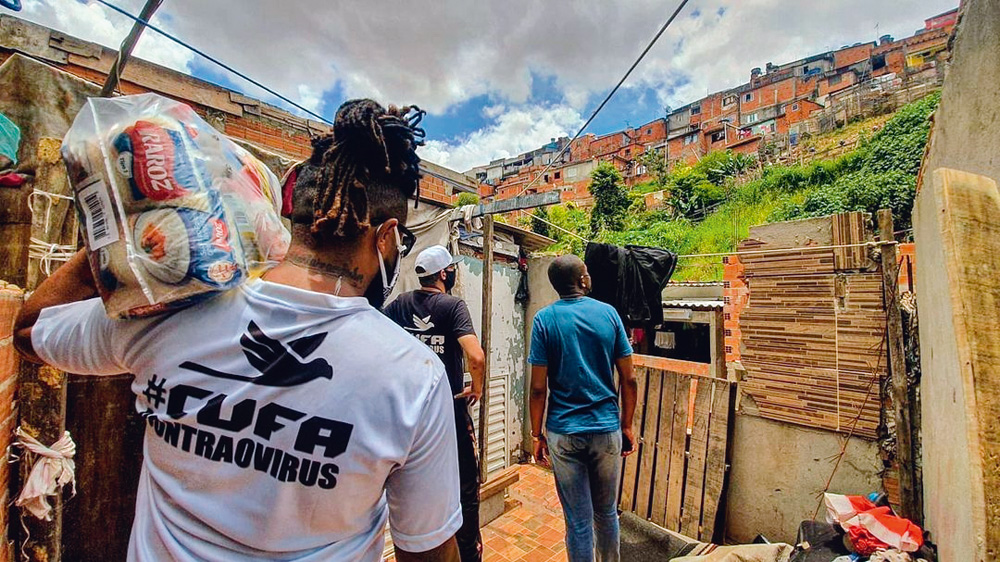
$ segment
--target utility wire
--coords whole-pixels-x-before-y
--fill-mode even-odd
[[[689,0],[682,0],[670,17],[662,26],[642,52],[625,73],[619,81],[594,111],[584,124],[573,137],[539,174],[524,188],[518,193],[518,197],[522,194],[533,185],[548,171],[552,168],[555,163],[572,145],[596,117],[599,113],[611,99],[650,50],[661,36],[676,18]]]
[[[333,123],[326,118],[306,108],[223,62],[211,56],[143,19],[128,12],[112,4],[106,0],[95,0],[98,2],[120,14],[142,24],[177,44],[184,47],[246,81],[256,86],[305,113],[331,126]]]

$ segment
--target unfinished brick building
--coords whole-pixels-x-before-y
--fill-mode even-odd
[[[752,69],[749,82],[728,90],[716,92],[643,125],[599,136],[586,133],[561,155],[568,138],[559,139],[535,151],[496,161],[469,171],[481,182],[479,193],[483,198],[501,200],[521,194],[560,190],[563,200],[586,205],[592,201],[587,188],[589,171],[602,162],[611,162],[622,174],[628,186],[652,179],[639,157],[650,151],[669,165],[696,161],[709,152],[719,150],[756,154],[768,143],[780,142],[784,146],[794,145],[803,134],[819,132],[814,117],[821,112],[832,112],[831,124],[839,123],[836,107],[850,102],[848,96],[880,94],[907,87],[916,80],[940,78],[939,67],[957,18],[957,9],[925,20],[925,29],[900,41],[887,35],[874,42],[858,43],[784,64]]]

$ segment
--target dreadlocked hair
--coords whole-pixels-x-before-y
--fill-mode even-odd
[[[352,240],[369,228],[393,216],[405,215],[406,200],[418,190],[420,175],[416,147],[423,144],[424,131],[417,126],[425,113],[418,108],[389,106],[387,110],[375,101],[362,99],[345,102],[338,111],[331,134],[314,139],[311,163],[320,167],[313,203],[313,215],[310,231],[315,239],[323,241]]]

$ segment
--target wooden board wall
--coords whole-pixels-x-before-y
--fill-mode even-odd
[[[639,383],[639,401],[637,405],[635,425],[639,442],[637,452],[625,459],[623,466],[620,507],[665,528],[705,542],[712,542],[717,530],[716,521],[721,509],[728,458],[729,419],[733,406],[732,382],[715,378],[689,375],[640,366],[636,371]]]
[[[738,317],[742,340],[741,360],[747,374],[743,388],[756,402],[762,417],[876,439],[881,407],[879,380],[887,371],[883,341],[885,322],[881,276],[862,245],[852,248],[793,248],[766,253],[741,255],[745,278],[749,288],[749,302]],[[832,218],[835,245],[864,243],[869,235],[859,212]],[[770,250],[767,245],[749,239],[740,246],[742,251]]]

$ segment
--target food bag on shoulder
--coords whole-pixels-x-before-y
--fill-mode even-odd
[[[63,141],[62,153],[74,191],[77,211],[95,280],[109,316],[116,318],[147,316],[186,306],[259,275],[284,258],[291,237],[280,221],[280,189],[277,177],[257,159],[210,126],[188,106],[152,93],[114,98],[91,98],[80,112]]]

